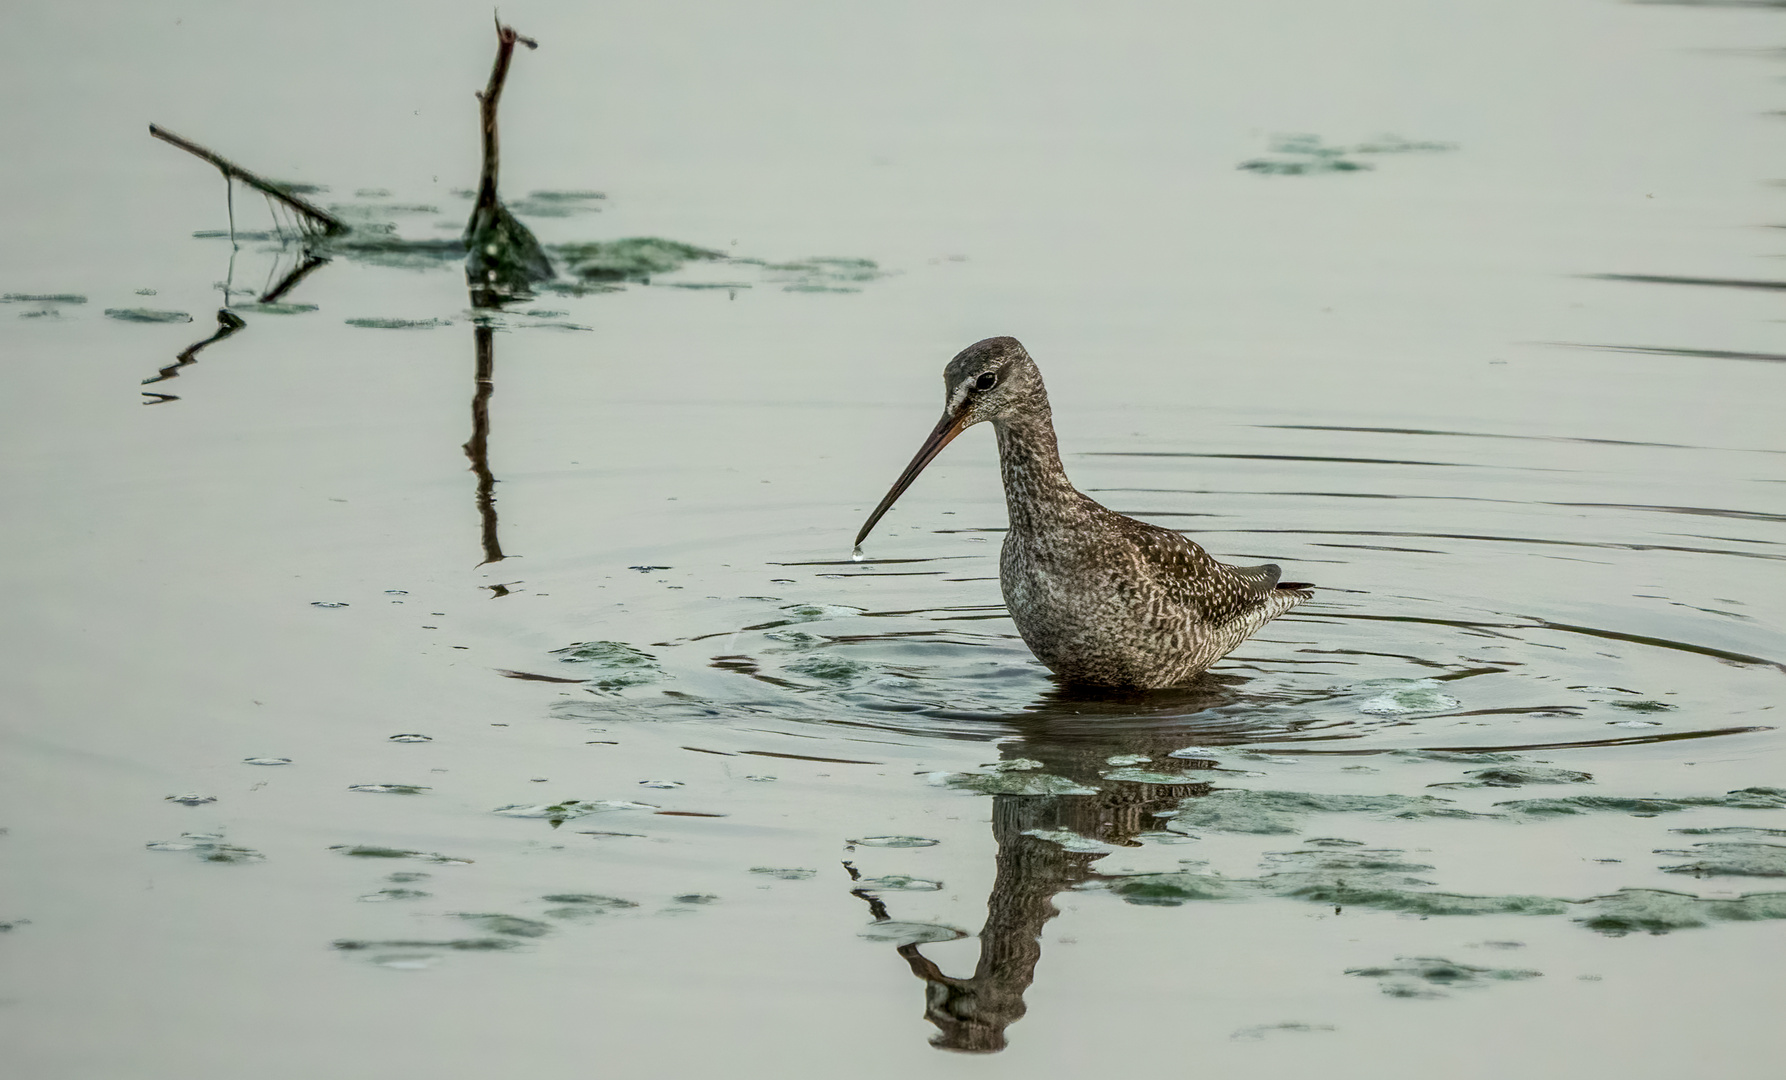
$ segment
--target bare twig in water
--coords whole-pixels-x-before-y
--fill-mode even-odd
[[[497,22],[498,50],[488,84],[479,97],[483,156],[479,192],[463,237],[468,250],[467,279],[474,292],[473,306],[495,307],[507,296],[527,294],[530,283],[555,277],[550,260],[533,234],[502,204],[497,190],[500,160],[497,118],[500,99],[517,42],[536,49],[538,43]]]
[[[489,82],[485,90],[479,93],[482,140],[482,172],[473,220],[475,224],[479,212],[494,213],[498,200],[499,142],[497,120],[500,97],[505,84],[515,45],[520,43],[537,50],[538,43],[517,33],[512,27],[504,26],[498,21],[496,25],[499,45]]]
[[[150,123],[149,130],[151,135],[182,149],[217,167],[227,179],[238,180],[289,207],[306,221],[312,223],[325,235],[335,235],[349,231],[346,224],[326,211],[275,183],[245,169],[210,150]]]

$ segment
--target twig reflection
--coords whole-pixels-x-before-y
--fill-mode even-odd
[[[278,302],[314,271],[329,262],[328,258],[317,254],[307,248],[299,250],[299,261],[297,265],[258,297],[257,303],[268,304]]]
[[[477,480],[476,502],[480,517],[483,566],[506,558],[501,548],[494,490],[496,480],[488,465],[489,401],[493,393],[494,349],[494,328],[486,323],[474,326],[474,342],[476,358],[475,386],[472,404],[473,429],[471,437],[463,446]],[[474,289],[473,304],[478,305],[479,295]],[[496,596],[507,595],[507,589],[492,594]]]
[[[218,329],[210,336],[189,346],[177,355],[175,363],[161,368],[155,376],[142,381],[142,385],[149,385],[177,377],[181,369],[196,362],[198,353],[209,346],[232,335],[246,326],[246,322],[226,308],[217,311]],[[180,399],[178,395],[150,392],[144,392],[143,396],[150,399],[143,404],[158,404]]]
[[[142,385],[148,385],[178,377],[181,369],[196,362],[198,353],[246,327],[247,322],[230,309],[236,248],[232,245],[229,266],[223,286],[226,306],[217,312],[218,330],[210,336],[189,346],[177,355],[175,363],[159,369],[156,375],[142,381]],[[261,294],[257,303],[276,303],[317,269],[329,262],[327,258],[301,248],[297,265]],[[159,404],[180,399],[178,395],[144,391],[145,404]]]

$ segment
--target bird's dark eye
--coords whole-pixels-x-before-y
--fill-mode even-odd
[[[977,391],[987,391],[993,388],[999,379],[995,372],[989,371],[979,375],[975,382],[974,386]]]

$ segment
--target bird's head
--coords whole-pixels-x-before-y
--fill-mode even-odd
[[[994,337],[977,342],[955,356],[944,369],[945,405],[943,417],[859,532],[856,542],[859,546],[882,516],[942,449],[965,429],[982,421],[997,421],[1022,411],[1047,411],[1047,398],[1039,371],[1021,344],[1012,337]]]

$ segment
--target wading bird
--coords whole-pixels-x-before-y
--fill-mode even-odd
[[[945,446],[970,425],[988,420],[996,432],[1010,526],[1000,556],[1000,580],[1005,602],[1021,636],[1038,659],[1068,684],[1110,688],[1146,689],[1182,685],[1238,646],[1267,622],[1314,595],[1305,583],[1281,583],[1277,564],[1241,567],[1224,564],[1178,533],[1116,513],[1073,488],[1062,467],[1044,383],[1033,360],[1015,338],[995,337],[973,344],[951,360],[944,371],[946,402],[943,417],[855,538],[858,547],[889,508]]]

